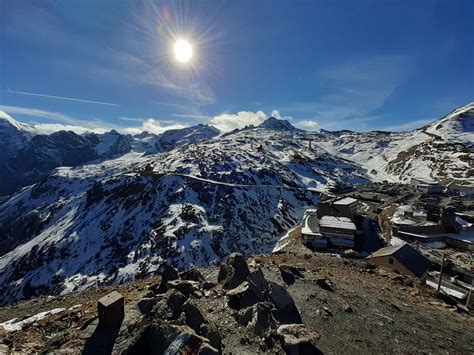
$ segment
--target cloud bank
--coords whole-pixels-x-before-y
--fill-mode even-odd
[[[118,119],[122,121],[129,122],[133,126],[126,126],[114,124],[101,120],[81,120],[65,114],[37,109],[4,105],[0,105],[0,109],[11,114],[15,114],[46,119],[60,122],[46,123],[39,123],[30,121],[25,127],[30,133],[47,135],[61,130],[72,131],[78,134],[91,133],[103,133],[114,130],[124,134],[139,134],[145,131],[154,134],[160,134],[167,130],[187,128],[190,124],[177,122],[172,120],[165,120],[153,118],[129,117],[119,117]],[[224,113],[214,116],[198,116],[200,120],[219,129],[220,131],[225,132],[243,128],[249,125],[257,126],[271,116],[280,119],[293,120],[291,116],[284,116],[277,110],[272,110],[270,116],[260,110],[255,112],[251,111],[240,111],[236,113]],[[309,120],[294,122],[296,127],[306,130],[316,130],[320,128],[315,121]],[[179,117],[194,117],[187,115],[179,115]]]

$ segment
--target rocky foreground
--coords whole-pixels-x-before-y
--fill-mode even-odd
[[[225,353],[378,353],[445,353],[468,354],[474,352],[474,319],[471,315],[458,313],[455,308],[437,299],[435,294],[414,280],[387,270],[374,268],[365,262],[324,255],[292,253],[283,253],[276,255],[252,257],[246,260],[239,255],[232,255],[228,261],[219,267],[192,269],[180,274],[171,267],[162,268],[161,275],[114,287],[95,288],[60,296],[45,296],[0,309],[0,341],[0,353],[18,352],[33,353],[84,353],[88,354],[117,353],[133,354],[190,353],[210,354]],[[125,317],[118,328],[99,324],[97,312],[97,300],[112,291],[117,291],[125,297]],[[31,317],[47,311],[39,317]]]

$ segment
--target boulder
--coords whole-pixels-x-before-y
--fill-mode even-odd
[[[316,342],[320,337],[319,333],[306,327],[305,325],[299,324],[286,324],[280,326],[277,330],[277,334],[280,338],[281,344],[286,353],[294,355],[301,354],[323,354],[316,346]]]
[[[140,328],[139,332],[132,338],[130,343],[124,345],[125,349],[117,349],[117,352],[129,355],[138,354],[142,355],[153,354],[217,354],[218,352],[209,344],[207,339],[197,335],[191,328],[184,326],[151,324]]]
[[[188,270],[179,274],[180,278],[183,280],[189,280],[199,282],[204,282],[205,280],[204,276],[203,276],[199,270],[195,268],[192,268]]]
[[[197,332],[199,332],[202,324],[208,323],[208,319],[207,318],[202,311],[197,305],[190,301],[188,301],[183,305],[183,310],[185,314],[186,322],[187,325]]]
[[[250,307],[242,309],[240,311],[234,314],[234,317],[237,323],[241,324],[239,325],[247,326],[252,319],[254,310],[253,307]]]
[[[274,316],[280,323],[285,324],[297,324],[302,323],[301,317],[299,311],[296,306],[291,296],[286,289],[286,288],[275,283],[269,281],[269,297],[272,302],[276,307],[273,311]]]
[[[187,297],[188,297],[195,292],[199,290],[199,283],[194,281],[184,280],[175,280],[167,282],[167,286],[168,290],[173,289],[175,289]]]
[[[227,292],[228,302],[229,307],[237,310],[251,306],[259,302],[264,298],[263,294],[259,293],[258,289],[253,287],[246,281],[235,288],[230,290]]]
[[[222,348],[222,338],[220,332],[218,328],[215,324],[203,323],[201,326],[199,334],[204,337],[208,339],[211,346],[221,352]]]
[[[155,294],[162,294],[166,292],[167,290],[167,285],[168,281],[175,280],[179,278],[178,271],[174,268],[171,266],[167,264],[163,264],[160,269],[159,273],[161,276],[161,280],[159,284],[155,285],[150,288]]]
[[[255,304],[254,308],[252,321],[250,322],[250,326],[255,334],[261,336],[265,335],[272,326],[276,324],[272,314],[273,305],[268,302],[263,302]]]
[[[138,302],[137,306],[142,314],[146,316],[148,316],[151,312],[153,308],[156,304],[158,301],[158,299],[154,297],[150,298],[151,297],[144,297]]]
[[[247,282],[251,285],[253,289],[257,289],[261,294],[265,295],[268,291],[269,283],[265,278],[262,270],[260,267],[254,271],[250,272],[247,278]]]
[[[232,289],[244,282],[249,274],[249,269],[247,264],[243,255],[236,253],[232,253],[226,263],[221,264],[220,267],[218,277],[218,282],[226,289]]]
[[[167,319],[175,319],[179,317],[182,311],[183,306],[187,300],[185,296],[175,289],[171,289],[158,300],[156,304],[152,309],[151,314],[160,318]]]

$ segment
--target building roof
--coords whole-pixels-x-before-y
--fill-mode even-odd
[[[380,249],[373,253],[369,258],[374,258],[388,256],[392,256],[412,272],[415,276],[420,277],[424,275],[426,271],[430,269],[431,265],[430,261],[423,255],[408,244],[403,244],[403,245],[388,247]]]
[[[348,205],[357,202],[358,200],[354,198],[350,197],[346,197],[344,198],[343,198],[334,202],[335,205]]]
[[[378,250],[372,253],[370,257],[375,257],[388,256],[392,255],[397,251],[402,248],[405,244],[401,244],[401,245],[385,247]]]
[[[328,216],[326,215],[321,218],[319,222],[319,226],[322,227],[335,228],[351,230],[355,231],[356,227],[354,223],[352,222],[350,218],[344,217]]]

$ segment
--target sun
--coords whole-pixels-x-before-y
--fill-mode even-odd
[[[186,40],[184,40],[180,39],[175,42],[173,47],[175,58],[178,62],[182,63],[186,63],[190,61],[192,59],[193,55],[193,49],[190,43]]]

